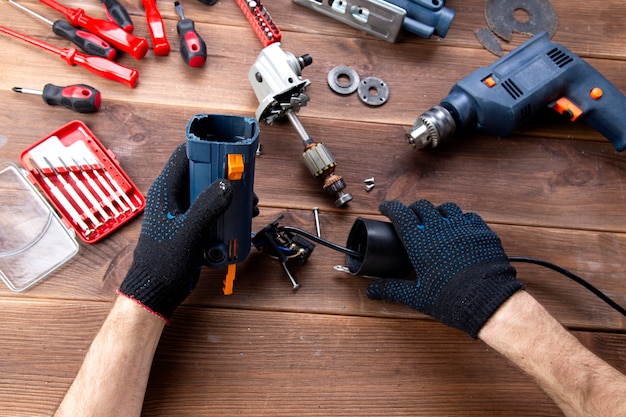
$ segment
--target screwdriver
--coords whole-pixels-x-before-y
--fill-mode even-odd
[[[68,213],[73,222],[77,224],[82,229],[85,236],[88,236],[92,231],[82,219],[82,217],[68,200],[60,189],[45,175],[41,169],[32,158],[29,158],[30,165],[35,169],[40,177],[51,192],[53,196],[64,211]]]
[[[0,32],[7,34],[59,55],[62,58],[71,66],[76,64],[85,68],[98,76],[124,84],[132,88],[135,87],[138,81],[139,74],[137,70],[123,66],[114,62],[101,57],[86,55],[80,53],[74,48],[59,48],[44,42],[12,30],[0,25]]]
[[[10,3],[25,12],[52,26],[53,32],[59,36],[64,38],[72,42],[84,51],[90,55],[100,56],[110,60],[114,59],[116,54],[116,50],[103,40],[97,36],[85,31],[78,30],[67,22],[62,20],[58,20],[53,22],[37,13],[13,0],[6,0]]]
[[[206,44],[197,32],[196,32],[194,23],[191,19],[186,19],[179,1],[174,2],[175,8],[181,19],[177,24],[177,31],[180,36],[180,51],[184,62],[193,67],[201,67],[206,63],[207,53]]]
[[[109,19],[114,22],[119,26],[125,31],[129,33],[132,33],[134,29],[134,25],[128,13],[124,7],[116,0],[101,0],[104,8]]]
[[[60,13],[65,15],[72,25],[81,27],[88,31],[97,35],[108,42],[114,47],[124,52],[129,54],[138,60],[143,58],[146,54],[148,49],[148,43],[146,39],[136,37],[125,31],[115,23],[105,20],[94,18],[86,14],[84,10],[80,8],[68,8],[58,3],[54,0],[39,0],[43,3]]]
[[[170,46],[166,36],[163,19],[157,7],[156,0],[141,0],[143,6],[145,10],[148,26],[153,45],[153,51],[156,56],[165,56],[169,54],[170,50]]]
[[[51,84],[45,84],[43,91],[18,87],[13,87],[12,90],[19,93],[23,93],[41,95],[44,101],[49,105],[61,105],[69,109],[79,113],[90,113],[95,112],[100,108],[101,100],[101,95],[99,91],[92,87],[84,84],[78,84],[62,87]]]

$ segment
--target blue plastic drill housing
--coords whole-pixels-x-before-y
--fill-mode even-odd
[[[232,185],[233,197],[232,202],[227,211],[219,217],[205,238],[204,248],[205,250],[204,263],[211,267],[217,268],[242,262],[247,258],[251,247],[251,233],[254,198],[253,190],[256,152],[258,147],[259,133],[259,126],[254,118],[227,115],[198,114],[189,120],[186,130],[187,154],[190,165],[190,199],[192,203],[202,191],[218,179],[228,179]]]

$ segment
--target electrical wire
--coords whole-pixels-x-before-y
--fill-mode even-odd
[[[527,257],[515,256],[509,256],[509,261],[514,262],[534,264],[545,267],[561,274],[571,279],[587,289],[612,308],[626,317],[626,309],[613,300],[587,281],[568,270],[552,263],[539,259]],[[364,255],[361,253],[326,240],[302,229],[290,226],[281,226],[276,229],[280,232],[284,232],[297,234],[336,251],[346,254],[357,259],[363,259]]]
[[[529,263],[539,265],[550,269],[563,275],[573,280],[587,289],[618,312],[625,316],[626,316],[626,309],[625,309],[587,281],[571,272],[559,266],[543,260],[526,257],[512,256],[508,259],[512,262]]]
[[[315,242],[337,251],[358,259],[363,259],[364,255],[361,253],[339,245],[319,237],[313,234],[301,229],[295,227],[287,226],[281,226],[277,229],[282,232],[289,232],[301,235]]]

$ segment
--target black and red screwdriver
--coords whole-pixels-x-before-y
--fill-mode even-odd
[[[59,48],[42,41],[36,39],[12,30],[0,25],[0,32],[4,33],[32,44],[48,51],[56,54],[66,61],[70,66],[77,65],[81,66],[93,73],[104,78],[124,84],[132,88],[135,87],[138,81],[139,74],[136,69],[126,67],[114,62],[101,57],[86,55],[80,53],[74,48]]]
[[[65,15],[72,25],[81,27],[88,31],[97,35],[108,42],[117,49],[129,54],[138,60],[143,58],[146,54],[149,46],[146,39],[136,37],[125,31],[118,25],[107,20],[97,19],[87,15],[83,9],[79,8],[69,8],[60,4],[54,0],[39,0],[44,4]]]
[[[179,1],[174,2],[176,10],[180,17],[180,19],[177,25],[177,31],[180,36],[180,51],[184,62],[193,67],[200,67],[205,64],[207,57],[207,51],[206,44],[197,32],[193,21],[185,18],[182,8]]]
[[[97,36],[82,30],[78,30],[66,21],[60,20],[53,22],[13,0],[6,0],[10,3],[25,12],[52,26],[53,32],[59,36],[64,38],[70,41],[76,45],[89,55],[99,56],[111,60],[115,58],[116,50],[112,47],[108,43]]]
[[[108,18],[119,26],[125,31],[129,33],[132,33],[134,29],[134,25],[126,9],[116,0],[101,0],[103,7],[104,8]]]
[[[54,85],[49,83],[45,85],[43,91],[18,87],[13,87],[12,90],[19,93],[23,93],[41,95],[45,103],[49,105],[59,105],[79,113],[92,113],[99,110],[101,103],[101,95],[98,90],[90,86],[83,84],[76,84],[63,87]]]
[[[157,6],[156,0],[141,0],[142,4],[144,8],[149,31],[152,41],[154,54],[158,56],[165,56],[169,54],[170,50],[170,45],[168,41],[162,16]]]

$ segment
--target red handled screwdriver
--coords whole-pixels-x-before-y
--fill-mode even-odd
[[[110,60],[114,59],[116,54],[116,50],[103,40],[97,36],[85,31],[78,30],[67,22],[60,20],[53,22],[13,0],[7,0],[8,2],[29,14],[52,26],[53,32],[59,36],[71,41],[85,52],[90,55],[100,56]]]
[[[115,23],[106,20],[98,19],[88,16],[83,9],[77,8],[68,8],[58,3],[54,0],[39,0],[44,4],[65,15],[72,25],[81,27],[88,31],[97,35],[108,42],[116,48],[124,52],[129,54],[138,60],[143,58],[146,54],[149,46],[146,39],[136,37],[125,31]]]
[[[153,51],[156,56],[165,56],[169,54],[170,50],[170,46],[167,39],[163,20],[156,4],[156,0],[141,0],[143,6],[145,10],[148,26],[153,45]]]
[[[69,66],[76,65],[82,66],[93,73],[104,78],[124,84],[132,88],[135,87],[138,81],[139,74],[137,70],[123,66],[114,62],[101,57],[86,55],[80,53],[74,48],[59,48],[44,42],[12,30],[0,25],[0,32],[7,34],[27,42],[58,55],[67,62]]]
[[[119,26],[125,31],[129,33],[132,33],[134,29],[134,25],[126,9],[116,0],[101,0],[104,8],[109,19],[114,22]]]
[[[83,84],[78,84],[62,87],[51,84],[45,84],[43,91],[17,87],[13,87],[12,90],[19,93],[23,93],[41,95],[44,101],[49,105],[59,105],[79,113],[91,113],[99,110],[101,103],[101,95],[98,90],[90,86]]]
[[[185,18],[182,8],[179,1],[174,2],[175,8],[181,19],[177,24],[177,31],[180,36],[180,51],[184,62],[193,67],[201,67],[205,64],[207,57],[207,51],[206,44],[197,32],[193,21]]]

